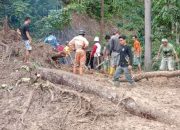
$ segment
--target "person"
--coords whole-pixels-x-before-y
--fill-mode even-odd
[[[141,66],[141,54],[142,50],[141,49],[141,45],[139,41],[138,40],[137,36],[135,34],[132,38],[134,42],[133,45],[134,51],[134,55],[133,64],[137,66],[138,66],[138,71],[141,72],[142,71]]]
[[[83,73],[83,69],[85,65],[86,59],[86,53],[85,49],[87,48],[89,44],[88,40],[83,36],[85,36],[85,32],[84,30],[80,30],[79,33],[79,35],[73,38],[69,43],[69,46],[73,49],[71,50],[75,50],[76,54],[75,52],[75,59],[73,69],[73,73],[77,74],[75,73],[77,73],[77,69],[79,69],[79,74],[82,75]]]
[[[162,54],[162,58],[160,68],[161,72],[162,71],[166,70],[166,67],[169,71],[173,71],[174,69],[174,57],[175,55],[177,62],[178,60],[178,56],[175,50],[175,49],[172,44],[168,43],[168,40],[164,38],[163,40],[162,38],[162,44],[159,49],[157,57],[157,59],[159,59],[161,54]]]
[[[114,30],[114,35],[111,37],[110,42],[110,54],[111,58],[110,63],[111,64],[110,69],[110,75],[113,75],[115,71],[116,66],[117,67],[119,60],[119,56],[117,55],[119,55],[118,51],[121,47],[119,43],[119,30],[117,29]]]
[[[90,60],[91,69],[98,69],[96,68],[100,63],[101,50],[101,46],[99,42],[99,37],[96,36],[94,39],[94,45],[93,45],[90,57],[91,61]]]
[[[121,47],[119,51],[117,52],[120,54],[119,57],[120,58],[118,66],[116,69],[116,71],[113,77],[113,79],[114,85],[118,87],[120,82],[119,79],[123,71],[124,71],[125,76],[128,81],[131,85],[134,85],[134,80],[133,80],[131,75],[130,72],[130,71],[132,68],[133,57],[131,49],[127,44],[126,41],[126,37],[127,36],[123,35],[119,37],[119,41],[121,45]]]
[[[50,44],[55,50],[59,44],[58,45],[57,38],[51,33],[49,33],[49,36],[45,38],[44,43]]]
[[[55,54],[54,54],[52,58],[58,66],[59,62],[61,64],[66,64],[65,57],[66,57],[66,53],[64,51],[64,47],[65,49],[64,45],[60,45],[62,44],[58,45],[57,44],[56,48],[53,48]]]
[[[68,41],[66,41],[65,45],[64,50],[63,50],[66,55],[66,57],[65,58],[67,63],[65,63],[70,65],[74,63],[73,62],[71,54],[71,50],[68,43],[70,42]]]
[[[66,41],[65,46],[63,50],[66,54],[67,56],[70,55],[71,51],[69,45],[69,41]]]
[[[104,69],[104,73],[109,73],[109,69],[110,63],[109,63],[110,49],[110,35],[107,34],[105,37],[106,43],[106,47],[105,45],[103,53],[104,59],[104,64],[103,65]]]
[[[25,55],[24,60],[25,63],[29,63],[31,51],[32,51],[32,46],[31,45],[32,39],[30,35],[29,24],[30,26],[31,21],[30,17],[26,17],[24,21],[24,24],[21,26],[19,32],[20,30],[19,34],[20,32],[23,41],[25,45],[26,51]]]

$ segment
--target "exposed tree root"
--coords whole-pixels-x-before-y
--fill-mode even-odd
[[[28,112],[30,105],[32,101],[32,99],[34,92],[37,88],[34,88],[30,93],[24,107],[26,109],[24,109],[22,114],[21,115],[21,121],[24,126],[24,117],[27,112]]]
[[[61,122],[60,127],[62,129],[66,128],[65,127],[65,123],[67,118],[69,114],[72,110],[74,107],[73,105],[66,113]]]
[[[34,78],[32,77],[31,78],[22,78],[20,79],[16,82],[15,86],[17,87],[18,85],[20,85],[21,83],[29,83],[29,85],[33,85],[33,84],[37,83],[40,78],[40,76],[38,74],[36,74],[36,77]],[[31,72],[30,72],[31,73]],[[31,75],[31,74],[30,75]]]
[[[42,82],[37,82],[33,84],[33,89],[29,94],[27,101],[25,102],[24,109],[21,115],[21,122],[24,126],[25,124],[24,122],[25,116],[27,113],[29,109],[32,102],[33,95],[35,91],[39,88],[41,88],[41,90],[48,90],[50,92],[51,96],[50,101],[51,99],[51,102],[55,101],[54,96],[54,91],[56,90],[60,91],[63,96],[63,94],[73,96],[77,98],[79,100],[78,103],[69,110],[67,112],[65,115],[61,124],[61,127],[63,127],[63,123],[64,123],[68,115],[77,105],[77,104],[81,107],[78,109],[86,109],[84,110],[88,111],[92,110],[93,106],[92,108],[91,100],[87,97],[86,97],[75,91],[64,89],[57,86],[52,83],[51,83],[48,81],[45,82],[41,81]]]

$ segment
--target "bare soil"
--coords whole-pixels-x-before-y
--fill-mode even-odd
[[[180,128],[173,123],[169,124],[138,117],[130,114],[109,101],[103,99],[94,95],[85,93],[80,93],[83,95],[91,99],[92,103],[94,109],[92,113],[87,111],[85,108],[81,107],[79,98],[66,93],[62,94],[59,90],[54,89],[54,101],[51,101],[51,94],[45,89],[38,88],[34,93],[30,106],[24,118],[24,122],[22,124],[21,117],[22,114],[25,108],[26,109],[25,105],[28,99],[28,97],[33,88],[33,86],[28,83],[23,83],[17,86],[15,85],[19,79],[26,77],[34,77],[35,70],[32,71],[31,74],[25,70],[20,68],[24,65],[19,61],[15,62],[7,63],[1,63],[0,68],[1,71],[0,84],[8,84],[5,88],[0,87],[0,129],[5,130],[73,130],[111,130],[109,129],[118,130],[175,130],[179,130]],[[98,77],[96,82],[103,84],[119,91],[123,95],[129,96],[134,98],[137,102],[147,106],[153,109],[158,109],[165,112],[165,114],[171,114],[171,112],[176,112],[178,116],[180,113],[180,95],[179,97],[180,88],[179,84],[180,84],[179,78],[168,79],[164,78],[152,79],[148,81],[144,80],[140,82],[137,82],[138,86],[130,90],[129,89],[126,83],[122,83],[120,88],[116,88],[112,87],[109,83],[104,81],[106,79],[103,77]],[[92,78],[102,74],[94,74],[92,75],[85,75],[89,78]],[[63,89],[69,89],[68,86],[57,86]]]
[[[18,57],[12,56],[11,57],[9,62],[6,60],[0,63],[0,129],[3,130],[180,130],[179,124],[172,122],[167,123],[162,121],[149,120],[147,119],[132,115],[122,108],[111,102],[92,94],[80,92],[76,95],[66,92],[62,92],[61,90],[73,91],[67,86],[55,85],[62,89],[50,88],[41,86],[34,89],[37,84],[46,83],[46,81],[40,80],[34,84],[30,82],[23,82],[17,85],[15,84],[23,78],[28,78],[35,79],[36,67],[41,66],[50,68],[54,67],[47,62],[46,63],[47,55],[51,49],[48,46],[40,44],[34,44],[34,49],[32,62],[30,65],[26,65],[22,63],[23,55],[23,47],[21,48],[22,52]],[[137,103],[155,110],[163,112],[165,114],[170,116],[175,113],[179,121],[180,113],[180,81],[178,77],[169,79],[165,78],[155,78],[138,82],[136,87],[129,89],[128,83],[122,83],[118,89],[114,87],[107,81],[111,79],[102,74],[95,72],[87,72],[84,76],[91,79],[100,84],[115,90],[121,94],[123,100],[123,97],[132,97]],[[91,100],[92,108],[88,109],[88,103],[79,98],[79,94]],[[34,91],[29,106],[27,106],[29,97],[33,89]],[[28,71],[22,66],[29,66],[30,71]],[[72,71],[67,67],[62,67],[67,71]],[[24,115],[22,122],[22,115],[25,110],[28,110]],[[54,96],[52,101],[52,92]]]

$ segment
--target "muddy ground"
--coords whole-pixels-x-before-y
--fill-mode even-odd
[[[49,87],[48,82],[39,79],[36,83],[33,82],[36,77],[36,68],[40,66],[50,68],[54,68],[54,66],[47,61],[47,56],[51,51],[50,47],[40,43],[32,45],[34,49],[32,62],[29,66],[22,62],[23,58],[24,49],[22,45],[18,46],[20,48],[20,52],[18,56],[11,56],[9,61],[6,59],[0,62],[0,130],[180,130],[179,124],[171,122],[151,120],[133,115],[117,105],[95,95],[81,92],[77,92],[67,86],[55,85],[57,88]],[[153,110],[160,111],[167,115],[171,116],[173,114],[177,116],[177,122],[180,122],[180,79],[177,77],[171,79],[163,78],[155,78],[138,82],[136,87],[130,89],[127,83],[122,83],[118,89],[114,87],[107,81],[111,79],[102,74],[95,72],[87,72],[84,77],[90,78],[95,82],[115,90],[123,97],[131,97],[139,104]],[[19,45],[19,43],[11,42],[8,44],[13,47]],[[30,78],[30,81],[18,82],[23,78]],[[63,66],[62,70],[71,71],[71,69]]]
[[[5,130],[111,130],[179,130],[178,126],[172,122],[168,123],[160,122],[143,118],[129,114],[128,112],[109,101],[103,99],[92,94],[82,93],[80,94],[91,99],[93,110],[87,110],[86,105],[79,97],[65,92],[65,93],[57,89],[53,88],[54,98],[52,102],[51,98],[51,94],[48,89],[39,87],[34,92],[32,98],[31,103],[22,121],[22,115],[24,111],[27,107],[28,98],[31,92],[35,87],[29,83],[22,83],[16,86],[17,81],[23,78],[28,78],[30,77],[35,78],[35,70],[32,66],[29,68],[32,68],[31,73],[22,67],[24,64],[17,59],[12,58],[10,63],[0,63],[0,69],[1,73],[0,80],[1,87],[0,88],[0,129]],[[109,85],[112,89],[116,89],[123,95],[128,95],[133,98],[138,102],[153,109],[157,109],[162,110],[167,114],[172,114],[169,112],[175,112],[178,116],[180,113],[180,82],[179,78],[167,79],[165,78],[151,79],[148,81],[144,80],[137,83],[137,87],[130,90],[128,87],[127,83],[122,83],[120,88],[114,88],[112,85],[105,81],[106,77],[102,77],[102,74],[95,73],[90,75],[86,74],[87,77],[94,79],[95,75],[100,77],[96,79],[96,82],[103,84],[106,86]],[[60,88],[69,90],[68,86],[61,86],[55,85]],[[44,81],[39,80],[39,83]],[[4,83],[6,86],[2,86]]]

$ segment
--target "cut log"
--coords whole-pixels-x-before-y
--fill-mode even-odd
[[[150,72],[146,72],[139,74],[137,74],[133,75],[134,82],[135,81],[137,82],[143,79],[146,79],[160,77],[165,77],[170,78],[180,76],[180,70],[176,70],[178,71],[162,71]],[[122,82],[126,82],[126,80],[125,79],[121,79]]]
[[[130,97],[127,97],[122,99],[122,95],[120,95],[118,91],[108,86],[103,86],[97,82],[85,77],[80,76],[67,72],[60,70],[50,69],[42,68],[38,68],[39,72],[41,75],[42,79],[47,80],[48,80],[53,83],[58,84],[65,85],[70,87],[78,91],[82,91],[84,92],[93,94],[105,99],[107,99],[113,102],[114,103],[119,105],[124,108],[130,113],[134,115],[148,119],[166,123],[171,124],[176,124],[174,125],[180,124],[180,120],[178,115],[177,114],[172,112],[171,115],[162,111],[161,111],[158,109],[151,109],[147,107],[145,107],[136,103],[136,101]]]

